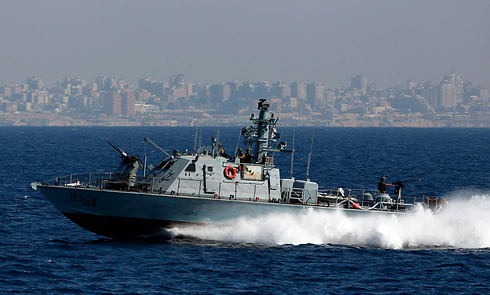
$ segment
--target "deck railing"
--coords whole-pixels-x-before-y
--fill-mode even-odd
[[[356,189],[328,188],[320,188],[317,194],[321,197],[328,199],[328,206],[336,206],[347,205],[357,203],[362,206],[372,209],[385,209],[389,208],[397,210],[420,203],[430,205],[441,206],[439,198],[431,198],[424,196],[405,196],[399,199],[397,196],[391,196],[391,201],[378,200],[379,196],[378,192],[374,190]],[[95,188],[105,188],[106,183],[113,180],[113,172],[90,171],[85,173],[71,174],[51,179],[46,183],[50,185]],[[148,185],[144,192],[159,193],[181,194],[182,184],[192,182],[199,182],[199,188],[197,194],[193,192],[192,196],[201,196],[206,193],[204,184],[202,180],[179,179],[177,191],[168,192],[154,191],[155,183],[155,179],[146,184]],[[303,190],[298,188],[293,188],[290,199],[302,199],[303,195]],[[214,196],[221,196],[221,184],[220,186]],[[233,198],[237,198],[236,191]],[[255,200],[255,188],[253,195]]]
[[[55,178],[48,180],[47,184],[58,186],[88,187],[97,187],[101,188],[104,187],[105,183],[113,179],[113,173],[109,172],[92,171],[88,172],[75,174],[71,174]]]
[[[332,201],[332,205],[337,206],[344,204],[355,203],[373,209],[385,209],[390,208],[398,211],[408,206],[412,206],[418,203],[423,203],[428,204],[429,200],[433,199],[426,196],[399,196],[390,196],[392,201],[384,201],[379,199],[379,194],[377,190],[354,189],[332,188],[323,188],[319,190],[319,195],[328,198]],[[438,199],[435,200],[437,206]]]

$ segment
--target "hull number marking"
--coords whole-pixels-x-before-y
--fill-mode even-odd
[[[96,207],[96,206],[98,199],[97,197],[92,197],[88,194],[71,194],[70,199],[70,200],[74,202],[78,202],[83,203],[83,207],[84,206]]]

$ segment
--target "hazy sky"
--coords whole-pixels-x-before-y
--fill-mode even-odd
[[[179,73],[185,74],[191,83],[215,83],[233,81],[251,81],[318,82],[330,87],[350,85],[350,78],[360,74],[366,76],[369,82],[386,87],[406,84],[408,80],[440,82],[444,75],[453,71],[463,78],[490,88],[490,1],[455,1],[451,0],[431,1],[350,1],[346,0],[292,1],[282,0],[210,1],[158,1],[91,1],[48,0],[44,1],[0,0],[0,85],[24,83],[27,77],[34,76],[44,80],[46,86],[55,86],[56,80],[76,76],[93,83],[96,76],[117,76],[136,86],[138,78],[149,77],[153,80],[168,80],[168,76]]]

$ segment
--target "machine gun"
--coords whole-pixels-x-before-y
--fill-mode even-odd
[[[401,196],[401,191],[404,187],[404,183],[416,182],[420,182],[422,180],[418,179],[420,180],[416,180],[398,181],[394,182],[391,184],[395,185],[395,195],[398,195],[399,199]]]
[[[137,162],[137,163],[141,163],[141,161],[137,155],[135,156],[131,156],[124,152],[122,149],[115,146],[110,142],[106,139],[104,140],[108,143],[121,154],[122,163],[128,165],[130,165]]]
[[[131,187],[135,185],[137,171],[141,165],[141,161],[137,155],[131,156],[126,153],[121,149],[115,146],[110,142],[106,139],[109,144],[121,154],[122,161],[118,168],[114,171],[113,180],[120,183],[110,184],[112,188],[121,189],[119,188],[124,187],[128,186]],[[109,184],[106,184],[107,188]]]

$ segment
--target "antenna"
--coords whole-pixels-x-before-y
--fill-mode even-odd
[[[315,132],[315,126],[314,128],[312,138],[311,144],[310,151],[308,158],[307,171],[306,176],[306,180],[309,181],[309,170],[311,158],[313,144]]]
[[[234,154],[234,158],[236,157],[239,144],[241,136],[242,128],[244,127],[240,126],[239,132],[239,136],[237,142],[237,144],[235,148]]]
[[[197,125],[196,123],[196,128],[194,142],[194,147],[193,152],[196,153],[197,144],[198,140],[198,134],[200,122],[198,121]]]
[[[202,128],[199,128],[199,132],[197,148],[198,154],[201,146],[202,132]],[[204,103],[202,100],[202,97],[200,97],[201,106],[201,110],[200,115],[199,125],[202,126],[203,109]]]
[[[221,142],[219,140],[219,126],[220,122],[221,108],[221,100],[218,105],[218,115],[217,130],[217,134],[216,141],[217,143]]]
[[[294,157],[294,153],[295,149],[294,151],[295,139],[295,127],[294,125],[293,132],[293,140],[292,147],[291,160],[290,177],[292,180],[293,176],[293,167]]]
[[[146,149],[147,145],[146,142],[147,134],[148,122],[145,129],[145,133],[144,150],[144,156],[143,173],[143,177],[147,176],[146,175],[146,168],[147,158]]]

